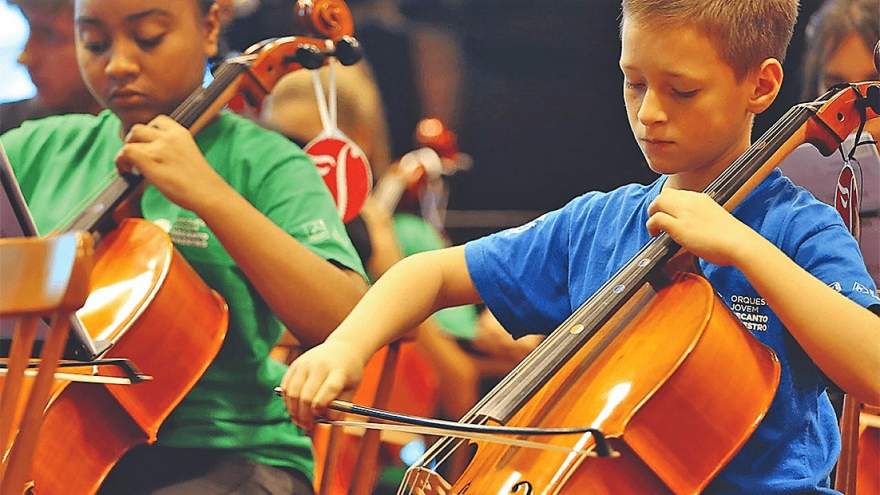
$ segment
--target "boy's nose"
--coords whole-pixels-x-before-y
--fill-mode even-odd
[[[648,88],[645,93],[640,105],[639,110],[637,115],[640,122],[644,125],[648,126],[666,121],[667,117],[663,109],[659,98],[656,92]]]

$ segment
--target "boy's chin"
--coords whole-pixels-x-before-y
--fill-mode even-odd
[[[646,161],[650,170],[658,174],[667,175],[672,175],[681,171],[681,163],[673,163],[667,160],[659,159],[651,159],[646,156]]]

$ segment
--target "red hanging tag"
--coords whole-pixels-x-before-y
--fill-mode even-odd
[[[835,208],[841,216],[846,226],[855,238],[858,240],[860,236],[860,201],[859,192],[860,190],[857,175],[851,164],[852,163],[846,162],[838,177],[834,200],[834,204]]]
[[[340,216],[346,223],[355,218],[363,206],[372,188],[371,168],[365,155],[358,145],[337,128],[337,102],[335,72],[335,62],[331,59],[328,65],[329,98],[325,97],[321,80],[318,71],[312,72],[312,79],[323,129],[322,133],[307,144],[304,149],[307,154],[311,156],[334,199]]]
[[[306,145],[305,152],[310,155],[334,198],[340,216],[346,223],[356,217],[369,195],[372,185],[371,169],[366,157],[360,148],[350,139],[338,131],[331,135],[321,134]]]

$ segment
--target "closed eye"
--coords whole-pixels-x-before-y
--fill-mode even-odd
[[[143,39],[138,39],[137,42],[140,47],[144,49],[150,49],[154,48],[159,45],[162,41],[165,35],[161,35],[155,37]]]
[[[104,42],[83,42],[83,47],[88,51],[93,53],[98,54],[102,53],[108,49],[110,43]]]
[[[697,95],[699,93],[699,89],[692,90],[688,91],[681,91],[674,89],[673,88],[673,92],[675,96],[682,98],[690,98]]]
[[[644,83],[640,83],[628,81],[625,81],[624,84],[625,88],[635,90],[642,89],[646,86],[645,85]]]

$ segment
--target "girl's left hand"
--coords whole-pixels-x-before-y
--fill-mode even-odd
[[[168,116],[162,115],[155,117],[148,125],[138,124],[134,125],[125,137],[123,146],[116,158],[117,169],[122,173],[131,172],[141,174],[171,201],[184,208],[198,213],[228,193],[232,189],[216,172],[206,160],[188,130]]]
[[[664,231],[687,251],[711,263],[722,266],[738,265],[743,256],[747,256],[749,246],[761,237],[757,233],[737,219],[706,194],[690,191],[669,189],[663,191],[648,208],[649,219],[646,225],[650,234],[655,236]]]

